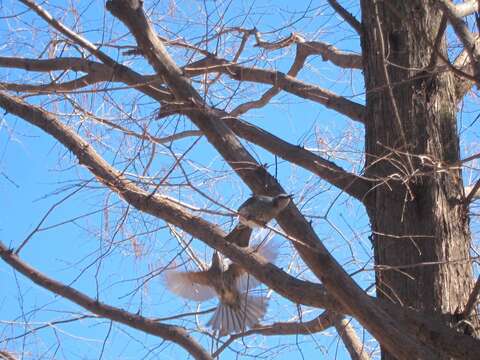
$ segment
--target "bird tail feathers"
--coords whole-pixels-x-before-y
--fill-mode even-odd
[[[239,306],[237,307],[233,307],[227,304],[220,302],[212,317],[206,325],[209,326],[216,332],[218,332],[220,336],[224,336],[228,334],[236,333],[245,331],[247,328],[251,328],[256,325],[265,314],[267,309],[267,299],[263,296],[253,296],[243,294],[240,299]]]

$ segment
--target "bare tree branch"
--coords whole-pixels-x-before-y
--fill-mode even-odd
[[[343,51],[338,49],[334,46],[330,44],[324,42],[318,41],[307,41],[298,45],[299,47],[304,49],[304,51],[309,55],[320,55],[324,61],[329,61],[338,66],[342,68],[349,69],[356,69],[363,70],[363,63],[362,56],[354,53]]]
[[[324,61],[330,61],[341,67],[350,68],[362,68],[362,61],[361,56],[349,53],[343,52],[328,44],[321,42],[296,42],[293,40],[297,45],[297,49],[294,61],[286,76],[295,77],[303,67],[308,56],[316,54],[320,54]],[[259,108],[264,106],[276,95],[283,89],[275,85],[274,87],[265,92],[258,100],[250,101],[235,108],[230,114],[232,116],[238,116],[253,108]]]
[[[336,316],[334,325],[350,355],[352,360],[370,360],[370,356],[368,355],[365,347],[362,341],[358,337],[350,321],[344,318]]]
[[[465,1],[456,5],[455,8],[455,13],[460,17],[464,17],[472,14],[477,11],[479,11],[479,5],[478,0],[471,0],[469,1]]]
[[[108,80],[101,76],[91,75],[89,74],[74,80],[66,82],[61,83],[53,82],[49,84],[36,85],[20,84],[8,83],[4,82],[0,82],[0,88],[7,90],[19,92],[25,92],[42,94],[43,93],[51,93],[70,92],[74,90],[88,86],[93,84]]]
[[[120,64],[104,53],[96,46],[73,31],[54,18],[40,6],[31,0],[19,0],[24,4],[35,12],[54,28],[67,37],[87,50],[115,71],[114,76],[117,74],[122,76],[122,81],[128,84],[128,85],[137,87],[154,98],[163,98],[163,100],[172,100],[171,94],[165,92],[157,87],[147,84],[146,85],[141,81],[143,80],[142,76],[129,68]]]
[[[363,106],[312,84],[308,84],[294,78],[308,55],[321,54],[326,60],[330,60],[337,64],[349,64],[353,67],[360,68],[361,64],[361,56],[340,52],[330,45],[319,42],[308,42],[299,46],[296,59],[288,75],[277,71],[246,67],[217,58],[213,55],[188,65],[183,69],[188,76],[195,76],[211,72],[219,72],[239,81],[248,81],[273,85],[276,90],[271,90],[259,104],[269,100],[281,90],[289,92],[300,97],[312,100],[347,116],[356,121],[363,122],[364,110]],[[70,70],[86,72],[87,76],[62,84],[29,85],[4,83],[0,83],[5,90],[36,92],[42,92],[69,91],[103,81],[122,81],[133,87],[137,87],[152,96],[152,87],[162,92],[161,97],[166,100],[170,94],[158,85],[162,82],[158,76],[142,76],[122,65],[111,61],[114,65],[110,67],[106,65],[88,60],[77,58],[64,58],[44,60],[0,57],[0,66],[19,68],[31,71],[41,71]],[[247,111],[238,109],[232,115],[236,116]]]
[[[275,96],[283,90],[279,87],[274,86],[265,92],[258,100],[250,101],[246,103],[240,105],[230,112],[230,115],[236,117],[241,115],[254,108],[260,108],[264,106]],[[307,56],[306,52],[301,50],[304,48],[299,47],[300,43],[297,42],[297,45],[295,58],[287,74],[289,76],[295,77],[304,66]],[[256,34],[257,40],[257,45],[260,40],[256,32]],[[292,35],[294,42],[296,38]]]
[[[474,70],[474,74],[478,83],[480,80],[480,51],[476,45],[476,41],[475,37],[468,29],[461,16],[457,11],[455,6],[448,0],[439,0],[439,5],[447,16],[457,36],[461,41],[465,47],[471,59],[472,65]]]
[[[254,31],[256,42],[255,46],[262,48],[269,51],[276,50],[290,46],[293,44],[297,44],[305,42],[305,39],[301,35],[296,33],[292,33],[287,37],[279,40],[275,42],[269,42],[262,40],[261,35],[259,31]]]
[[[151,320],[136,314],[130,313],[124,310],[113,307],[91,298],[69,286],[63,284],[44,275],[24,262],[0,241],[0,256],[5,262],[37,284],[73,302],[99,316],[104,317],[173,342],[181,346],[197,359],[211,359],[211,357],[205,349],[191,337],[185,329],[177,326],[164,324]]]
[[[208,72],[221,72],[238,81],[246,81],[267,84],[269,84],[303,98],[308,99],[321,104],[342,114],[347,116],[353,120],[364,123],[364,106],[347,99],[332,92],[312,84],[306,83],[284,73],[273,70],[267,70],[254,67],[244,67],[240,65],[230,63],[226,60],[211,56],[198,61],[184,68],[185,73],[189,75],[196,75]]]
[[[143,92],[153,98],[158,100],[169,101],[173,100],[171,94],[165,89],[163,89],[157,77],[142,76],[129,68],[113,61],[112,66],[85,59],[69,57],[50,59],[33,59],[13,57],[0,57],[0,66],[11,68],[23,69],[29,71],[47,72],[59,70],[69,70],[83,72],[87,74],[86,78],[89,83],[84,84],[77,79],[72,81],[69,86],[77,86],[79,88],[97,82],[109,81],[113,82],[120,81]],[[35,91],[35,89],[41,89],[45,92],[50,92],[55,91],[55,86],[65,86],[65,84],[37,85],[10,84],[4,83],[6,90],[23,91]]]
[[[341,189],[350,195],[362,201],[372,186],[369,181],[346,171],[333,163],[302,148],[291,144],[253,125],[235,118],[226,113],[216,110],[218,116],[223,118],[226,124],[239,136],[266,149],[267,150],[312,172]],[[109,67],[103,64],[83,59],[71,58],[44,60],[13,58],[0,58],[0,66],[9,66],[37,71],[68,70],[68,69],[85,72],[92,71],[92,77],[98,76],[99,81],[104,81],[111,77],[111,81],[129,81],[124,75],[125,71],[121,72],[118,76],[114,76],[114,71],[108,71]],[[143,139],[147,138],[156,143],[165,143],[184,136],[201,135],[201,131],[186,132],[162,138],[158,138],[149,134],[138,134],[106,119],[101,119],[91,114],[86,114],[98,122],[119,130],[128,135]],[[139,90],[159,101],[163,100],[168,93],[166,90],[160,95],[151,92],[151,87],[145,85],[157,83],[158,76],[144,76],[138,75],[137,79],[141,82],[137,85]],[[179,112],[184,112],[187,108],[185,104],[171,105],[167,102],[162,108],[162,112],[172,113]],[[32,87],[34,91],[39,89],[35,86],[14,84],[11,89],[19,91],[28,89]],[[107,74],[103,80],[98,74]]]
[[[363,202],[366,195],[373,187],[372,181],[353,174],[346,171],[334,163],[314,154],[311,152],[301,147],[293,145],[253,125],[239,119],[233,118],[227,115],[222,118],[229,127],[239,136],[262,147],[286,160],[290,161],[316,174],[323,179],[336,186],[348,194]]]
[[[354,29],[360,35],[362,35],[362,30],[361,23],[350,13],[337,2],[339,1],[333,0],[328,0],[328,2],[333,9]]]
[[[0,66],[4,67],[22,69],[29,71],[48,72],[62,70],[69,70],[87,73],[93,75],[101,76],[102,74],[107,79],[114,79],[114,72],[111,66],[110,66],[87,59],[72,57],[64,57],[49,59],[33,59],[14,57],[0,57]]]
[[[187,130],[176,133],[166,136],[162,137],[158,137],[151,134],[147,131],[140,133],[136,132],[117,124],[116,122],[103,118],[96,116],[92,113],[86,111],[82,109],[82,113],[84,113],[86,117],[100,124],[102,124],[114,129],[118,130],[126,135],[134,137],[139,139],[146,140],[150,141],[156,144],[163,144],[172,142],[181,139],[189,137],[197,137],[202,135],[202,132],[198,130]]]
[[[231,343],[237,339],[256,334],[260,334],[265,336],[284,335],[308,335],[317,333],[325,330],[333,326],[334,326],[335,320],[329,312],[325,312],[310,321],[302,322],[277,322],[270,325],[260,326],[244,332],[232,335],[230,337],[227,341],[212,354],[213,359],[214,358],[218,357]]]
[[[5,360],[17,360],[17,359],[13,354],[9,352],[4,350],[0,350],[0,359]]]
[[[473,200],[478,199],[480,196],[480,179],[472,186],[468,186],[464,189],[469,193],[466,193],[466,197],[465,202],[466,204],[470,204]]]

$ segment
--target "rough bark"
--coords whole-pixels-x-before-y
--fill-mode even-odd
[[[463,196],[461,170],[454,165],[460,160],[458,135],[456,125],[456,100],[452,73],[432,73],[428,76],[421,70],[427,67],[434,51],[432,47],[440,27],[442,12],[435,7],[434,1],[411,0],[399,2],[378,2],[374,0],[362,0],[363,47],[366,90],[366,172],[368,176],[386,180],[372,192],[366,202],[373,232],[372,237],[376,267],[377,294],[381,298],[430,313],[441,313],[452,326],[459,320],[456,314],[464,308],[474,283],[469,253],[471,239]],[[385,352],[383,359],[394,358]],[[443,43],[439,51],[446,51]]]

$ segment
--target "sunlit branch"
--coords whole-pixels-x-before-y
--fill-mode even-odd
[[[456,8],[451,1],[447,0],[439,0],[439,4],[440,6],[447,16],[457,36],[463,44],[470,57],[474,71],[473,71],[478,83],[480,80],[480,50],[476,45],[476,40],[474,35],[470,32],[462,18],[462,16],[457,12]]]
[[[150,96],[153,97],[163,98],[163,100],[173,100],[170,94],[152,85],[148,84],[144,85],[142,76],[129,68],[120,64],[103,52],[96,46],[75,32],[70,29],[54,18],[38,4],[31,0],[20,0],[21,2],[34,11],[49,24],[65,36],[85,49],[94,55],[106,65],[115,70],[115,74],[122,74],[122,81],[141,90]]]
[[[471,1],[467,1],[457,4],[455,7],[455,11],[456,15],[460,17],[464,17],[472,14],[477,11],[479,11],[479,4],[478,0],[469,0]]]
[[[89,74],[74,80],[60,83],[54,82],[47,84],[37,85],[21,84],[0,82],[0,88],[4,90],[41,94],[49,93],[64,92],[70,92],[74,90],[78,89],[100,82],[109,80],[102,76],[98,76]]]
[[[340,317],[335,317],[334,325],[346,348],[350,355],[352,360],[370,360],[370,357],[367,353],[365,345],[358,337],[355,330],[352,325],[350,320]]]
[[[114,72],[111,67],[101,63],[86,59],[73,57],[64,57],[49,59],[32,59],[16,57],[0,57],[0,66],[4,67],[22,69],[28,71],[45,72],[65,70],[69,70],[91,74],[95,74],[98,76],[102,75],[110,79],[114,76]]]
[[[295,58],[286,76],[295,77],[303,67],[306,60],[310,55],[321,55],[324,61],[329,61],[341,67],[362,69],[362,61],[361,56],[349,53],[343,52],[328,44],[321,42],[295,42],[296,37],[292,35],[293,41],[297,45]],[[272,98],[283,90],[283,88],[278,86],[274,86],[263,94],[258,100],[250,101],[240,105],[229,113],[232,116],[238,116],[254,108],[259,108],[267,105]]]
[[[245,67],[237,64],[233,64],[223,59],[213,57],[209,57],[188,65],[184,69],[185,73],[190,76],[202,74],[208,72],[220,72],[238,81],[246,81],[272,85],[282,90],[293,94],[300,97],[308,99],[321,104],[342,114],[356,121],[364,123],[364,106],[313,84],[307,83],[279,71],[271,70],[267,70],[255,67]]]
[[[355,29],[358,34],[360,35],[362,34],[362,30],[360,22],[350,13],[342,6],[335,0],[328,0],[329,3],[332,8],[354,29]]]
[[[138,315],[103,303],[96,299],[91,298],[69,286],[68,286],[46,276],[23,261],[3,244],[0,241],[0,257],[7,263],[15,269],[40,286],[73,302],[91,312],[95,314],[132,327],[145,332],[173,342],[181,346],[197,359],[212,359],[206,350],[192,338],[184,328],[172,325],[163,324]]]
[[[213,358],[218,357],[231,343],[237,339],[256,334],[267,336],[284,335],[311,335],[326,330],[334,325],[336,319],[329,314],[331,313],[325,312],[310,321],[302,322],[276,322],[270,325],[260,326],[250,330],[240,333],[231,335],[229,339],[220,346],[212,355]]]
[[[371,187],[366,181],[355,175],[345,171],[333,163],[300,147],[288,143],[255,126],[231,117],[225,112],[217,115],[223,117],[225,121],[237,135],[265,148],[275,154],[309,170],[361,201]],[[69,69],[79,71],[92,71],[93,77],[103,73],[112,80],[123,81],[128,81],[121,71],[118,76],[113,76],[114,72],[106,71],[109,67],[97,62],[82,59],[72,58],[44,60],[13,58],[0,58],[0,65],[9,66],[35,71],[65,70]],[[115,122],[94,116],[90,112],[87,116],[100,123],[111,127],[131,136],[161,144],[176,140],[188,136],[198,136],[203,133],[197,129],[159,138],[150,134],[138,133],[125,128]],[[143,85],[137,88],[159,101],[165,97],[164,93],[160,95],[150,92],[151,88]],[[137,75],[141,84],[153,83],[157,77]],[[28,88],[29,85],[15,85],[17,90]],[[291,68],[298,72],[299,66],[295,67],[296,60]],[[185,109],[184,104],[178,107]]]
[[[363,201],[366,195],[373,185],[370,181],[361,177],[346,171],[334,163],[323,158],[299,146],[293,145],[253,125],[239,119],[233,118],[227,115],[222,118],[237,135],[260,146],[284,159],[289,161],[308,170],[341,189],[343,191],[361,201]]]

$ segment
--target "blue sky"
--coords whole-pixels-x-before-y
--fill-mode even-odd
[[[197,304],[180,299],[167,292],[158,276],[144,282],[147,275],[169,262],[179,251],[178,243],[163,221],[137,212],[97,183],[86,169],[79,167],[71,154],[44,133],[23,121],[7,114],[0,122],[0,196],[2,203],[0,222],[0,239],[15,248],[28,236],[54,204],[59,203],[40,227],[47,230],[35,234],[21,253],[23,259],[46,274],[106,303],[156,318],[198,310]],[[179,347],[121,325],[111,325],[107,319],[86,319],[48,327],[22,338],[5,341],[48,322],[86,315],[87,311],[40,288],[0,262],[0,340],[0,347],[23,353],[25,359],[157,359],[186,358],[186,353]],[[323,2],[319,5],[303,1],[235,1],[231,3],[190,1],[171,3],[146,1],[144,6],[156,14],[152,18],[160,35],[196,42],[205,34],[205,5],[208,9],[210,30],[220,23],[229,26],[257,27],[271,42],[296,30],[309,40],[327,41],[344,50],[359,51],[358,39]],[[246,145],[259,162],[266,163],[313,223],[320,238],[350,273],[368,265],[371,254],[367,218],[360,205],[306,171],[277,159],[270,154],[250,144]],[[359,125],[321,106],[290,95],[281,94],[265,109],[250,112],[243,118],[291,142],[315,150],[351,171],[360,172],[362,164],[363,131]],[[91,142],[97,151],[118,168],[134,174],[145,164],[152,149],[109,129],[71,114],[72,104],[62,100],[56,105],[46,97],[35,96],[27,100],[57,113]],[[104,92],[71,94],[73,98],[97,116],[118,120],[138,132],[138,126],[128,121],[130,115],[149,127],[149,131],[160,136],[194,127],[186,119],[154,120],[158,105],[130,90],[120,90],[107,97]],[[201,139],[187,154],[185,168],[196,187],[233,209],[250,196],[250,192],[205,140]],[[267,337],[248,337],[233,348],[242,350],[247,345],[254,347],[248,354],[277,359],[307,358],[344,359],[349,358],[334,329],[313,336]],[[30,12],[19,17],[0,20],[1,56],[40,56],[51,33],[43,21]],[[119,38],[115,45],[132,45],[132,38],[123,37],[127,30],[105,10],[101,1],[68,3],[79,8],[81,24],[71,12],[61,21],[83,33],[90,41],[107,43]],[[325,87],[362,104],[363,88],[360,72],[340,70],[316,57],[310,59],[298,78]],[[196,206],[216,210],[216,206],[194,192],[179,185],[182,174],[177,168],[168,178],[169,186],[160,188],[162,192]],[[180,154],[190,147],[195,138],[176,142],[171,149],[159,147],[146,176],[162,176],[172,165],[171,151]],[[277,264],[304,279],[315,280],[304,268],[285,239],[278,239],[280,254]],[[273,294],[265,322],[293,319],[299,313],[296,306]],[[294,48],[263,54],[257,65],[287,71]],[[105,47],[104,51],[140,72],[151,73],[151,69],[141,59],[122,56],[116,48]],[[478,149],[478,127],[477,123],[465,133],[466,151]],[[264,86],[242,84],[240,102],[256,98]],[[207,322],[210,314],[171,322],[194,329]],[[206,214],[205,218],[228,230],[235,224],[233,218]],[[20,13],[26,8],[16,2],[3,2],[2,16]],[[211,251],[194,238],[191,246],[201,258],[208,261]],[[468,102],[461,122],[468,125],[475,114],[476,102]],[[373,273],[365,270],[354,277],[365,288],[373,282]],[[0,81],[14,81],[25,76],[25,72],[4,70]],[[53,1],[43,6],[54,14],[63,13],[65,2]],[[208,100],[219,108],[228,104],[220,91]],[[216,346],[208,336],[195,332],[195,337],[210,350]],[[212,42],[205,45],[211,52],[218,46],[221,56],[229,57],[225,45]],[[30,83],[49,81],[45,74],[34,73],[26,75]],[[182,65],[192,54],[168,48]],[[260,55],[251,39],[243,60]],[[77,50],[57,48],[55,56],[79,56]],[[302,308],[306,320],[320,314],[320,310]],[[243,355],[227,350],[221,358],[234,359]],[[124,165],[135,150],[141,154],[132,164]],[[200,310],[210,308],[215,302],[201,304]],[[101,84],[97,89],[120,84]],[[273,33],[292,21],[293,25]],[[192,239],[180,232],[186,242]]]

